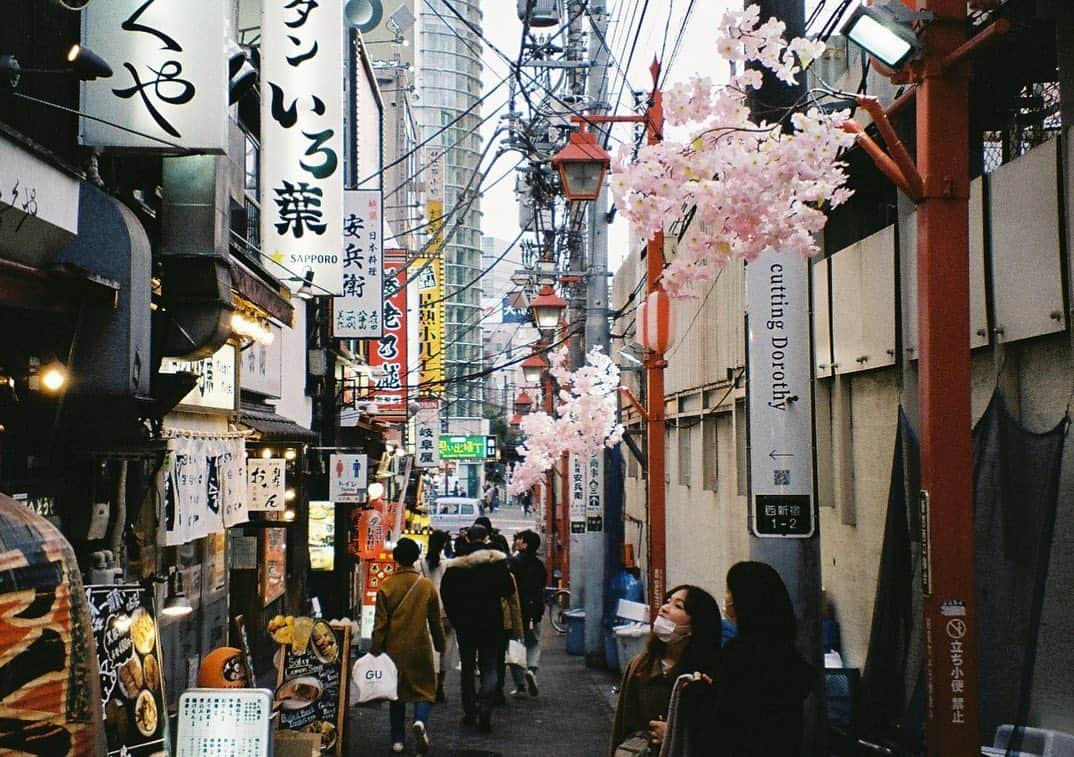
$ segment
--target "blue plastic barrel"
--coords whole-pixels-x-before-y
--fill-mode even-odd
[[[585,654],[585,626],[586,612],[582,609],[567,610],[564,614],[567,622],[566,649],[567,654],[580,656]]]

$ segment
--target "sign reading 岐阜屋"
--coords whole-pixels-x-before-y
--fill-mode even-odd
[[[487,437],[483,435],[471,435],[467,436],[439,436],[439,455],[442,460],[473,460],[484,459],[488,456]]]
[[[294,2],[290,0],[263,0],[261,22],[261,204],[262,246],[263,255],[281,267],[271,271],[297,290],[308,273],[313,272],[312,287],[317,294],[343,294],[343,125],[341,73],[343,69],[343,36],[339,30],[343,1]]]
[[[750,453],[751,528],[757,537],[809,538],[815,531],[813,492],[812,409],[810,362],[807,262],[797,255],[776,253],[769,250],[747,265],[748,339],[748,390]]]

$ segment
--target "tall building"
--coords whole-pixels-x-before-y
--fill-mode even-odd
[[[479,36],[482,18],[478,0],[453,0],[451,7],[468,20],[465,25],[442,0],[432,0],[419,6],[419,67],[418,88],[420,99],[416,109],[422,141],[428,140],[427,150],[441,150],[444,181],[443,247],[445,300],[444,366],[446,379],[443,393],[442,414],[450,433],[484,433],[481,421],[484,379],[479,374],[482,361],[481,326],[481,286],[465,287],[481,275],[481,226],[479,165],[482,153],[482,139],[479,132],[482,61],[482,43]]]

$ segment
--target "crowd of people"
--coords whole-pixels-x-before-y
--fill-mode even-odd
[[[727,573],[723,613],[713,595],[694,585],[679,585],[666,593],[643,651],[625,665],[608,748],[608,757],[791,757],[799,754],[803,723],[803,701],[815,685],[820,673],[804,659],[795,647],[796,623],[792,603],[782,579],[771,566],[758,562],[738,562]],[[494,706],[505,701],[504,689],[510,674],[511,697],[537,697],[541,631],[547,570],[538,555],[540,537],[530,529],[515,534],[511,546],[483,515],[453,542],[447,532],[434,531],[423,559],[417,542],[400,538],[392,554],[400,567],[378,590],[371,654],[387,653],[398,667],[398,699],[389,705],[392,752],[405,750],[407,704],[413,704],[412,730],[417,754],[427,753],[430,744],[429,717],[433,703],[449,700],[444,688],[447,671],[461,664],[462,724],[490,733]],[[506,662],[508,646],[514,640],[526,653]]]
[[[547,571],[537,553],[541,538],[530,529],[515,534],[513,549],[485,516],[481,516],[453,542],[446,531],[434,531],[430,536],[426,555],[419,563],[420,545],[408,538],[399,539],[392,553],[399,569],[378,589],[371,654],[387,653],[398,669],[398,699],[389,705],[392,752],[403,753],[406,741],[406,705],[413,704],[413,730],[416,753],[426,754],[430,745],[429,717],[433,703],[448,701],[444,686],[447,672],[457,663],[461,666],[462,723],[491,733],[493,706],[504,701],[509,667],[514,686],[511,695],[520,698],[538,696],[537,674],[540,658],[540,630]],[[525,648],[525,664],[506,664],[506,652],[512,639]]]

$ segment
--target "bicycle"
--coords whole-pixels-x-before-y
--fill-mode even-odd
[[[545,587],[544,599],[551,625],[556,632],[561,635],[567,633],[567,623],[566,612],[570,609],[571,601],[571,595],[570,590],[562,587]]]

